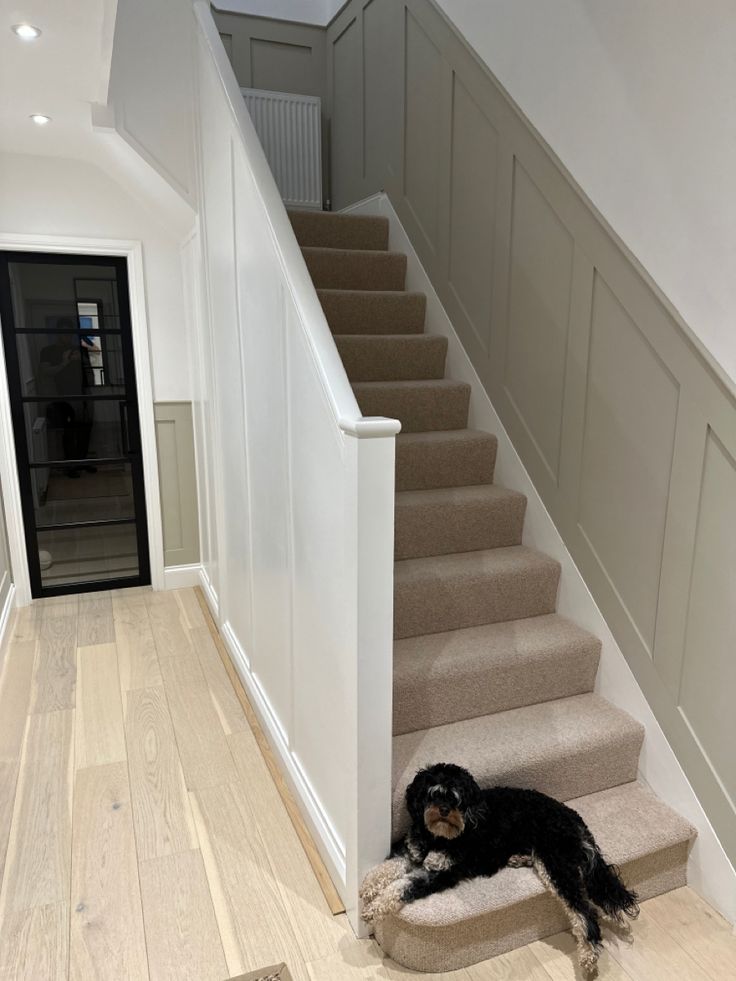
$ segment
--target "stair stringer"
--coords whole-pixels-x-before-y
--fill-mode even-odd
[[[445,377],[471,385],[469,427],[493,433],[499,439],[494,481],[527,495],[527,506],[522,543],[561,562],[561,573],[557,611],[598,637],[603,643],[595,691],[641,723],[645,730],[644,746],[639,758],[638,776],[660,799],[692,824],[699,832],[688,858],[688,883],[731,922],[736,922],[736,873],[617,643],[535,487],[463,346],[420,260],[387,195],[381,192],[342,210],[345,214],[383,216],[389,220],[389,250],[407,255],[406,290],[426,294],[425,331],[447,337],[448,347]]]

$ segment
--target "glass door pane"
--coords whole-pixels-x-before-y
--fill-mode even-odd
[[[0,306],[32,589],[36,596],[150,582],[143,474],[125,259],[25,253],[0,253]]]

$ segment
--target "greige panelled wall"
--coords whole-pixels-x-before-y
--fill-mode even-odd
[[[197,495],[192,414],[191,402],[159,402],[154,405],[164,544],[164,566],[169,567],[200,562]]]
[[[338,208],[385,187],[510,434],[732,860],[736,860],[736,472],[736,394],[523,117],[430,0],[352,0],[328,29],[328,76],[335,91],[333,123],[334,206]]]
[[[240,86],[321,97],[322,103],[323,199],[329,198],[329,142],[330,118],[326,84],[326,31],[323,27],[213,10],[213,16]]]

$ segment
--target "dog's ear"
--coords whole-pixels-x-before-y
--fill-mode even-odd
[[[422,822],[427,796],[427,792],[433,781],[429,768],[425,768],[418,771],[407,788],[406,793],[406,802],[408,810],[413,822]]]
[[[463,771],[457,778],[457,788],[461,794],[462,800],[462,805],[465,817],[468,822],[473,825],[477,824],[484,807],[482,793],[479,786],[473,776],[467,771]]]

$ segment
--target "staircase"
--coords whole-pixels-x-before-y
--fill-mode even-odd
[[[601,642],[555,612],[560,569],[558,562],[521,544],[526,498],[492,483],[497,443],[493,434],[468,429],[469,385],[444,378],[447,339],[424,333],[425,297],[405,290],[406,256],[388,250],[388,223],[386,218],[298,212],[289,216],[363,414],[398,418],[403,426],[396,445],[393,800],[394,837],[407,830],[404,791],[419,766],[442,760],[467,766],[482,783],[533,787],[571,804],[589,824],[608,859],[620,865],[627,881],[644,899],[684,884],[692,827],[636,780],[644,732],[640,724],[593,692]],[[567,918],[530,869],[505,869],[492,878],[465,882],[449,891],[411,904],[376,927],[377,940],[392,959],[416,971],[443,972],[461,968],[567,928]]]

